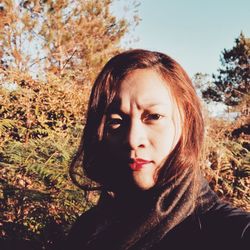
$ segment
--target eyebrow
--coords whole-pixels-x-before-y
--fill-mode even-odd
[[[145,108],[151,108],[152,107],[164,105],[165,106],[169,106],[169,103],[161,102],[159,103],[148,103],[141,105],[139,105],[139,107],[143,106]]]
[[[113,103],[112,103],[107,110],[107,114],[111,114],[115,113],[120,114],[125,114],[121,109],[120,105],[120,101],[118,101]],[[147,109],[157,106],[169,106],[169,103],[162,102],[160,103],[148,103],[141,105],[139,105],[139,109]]]
[[[111,103],[107,109],[107,112],[105,113],[109,114],[114,113],[118,113],[120,110],[121,101],[116,99],[116,100]]]

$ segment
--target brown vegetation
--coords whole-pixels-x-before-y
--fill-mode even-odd
[[[27,1],[15,0],[0,1],[0,156],[0,211],[0,238],[18,240],[33,240],[43,247],[50,245],[54,241],[64,237],[73,221],[96,201],[98,194],[88,195],[73,184],[69,177],[68,166],[78,146],[80,137],[84,124],[84,117],[90,89],[93,79],[106,61],[120,50],[119,41],[129,28],[128,22],[124,20],[117,20],[110,12],[111,0],[84,1],[50,0],[45,1],[31,0]],[[238,206],[250,211],[249,180],[250,173],[249,162],[249,131],[247,134],[246,101],[241,115],[235,122],[230,122],[208,118],[208,125],[204,156],[206,164],[203,164],[204,172],[214,190],[221,196]],[[79,178],[84,184],[85,180],[83,173],[79,172]]]

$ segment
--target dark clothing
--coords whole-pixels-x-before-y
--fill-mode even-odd
[[[223,250],[250,250],[250,214],[239,209],[233,208],[229,205],[221,202],[216,202],[216,204],[204,213],[196,211],[167,233],[161,241],[154,246],[150,248],[155,250],[166,249],[178,250],[181,249],[203,250],[207,249],[216,250],[218,249]],[[100,250],[98,249],[119,250],[115,247],[116,243],[116,235],[108,236],[106,237],[107,241],[101,241],[101,244],[96,243],[95,248],[86,248],[85,246],[89,236],[89,232],[93,231],[96,224],[102,220],[102,212],[96,207],[81,216],[74,226],[69,236],[67,241],[61,249],[69,250],[67,249],[82,250],[91,249]],[[143,249],[141,248],[131,248],[134,249]]]
[[[121,196],[113,197],[104,192],[101,198],[99,204],[85,213],[77,220],[70,233],[67,239],[59,249],[62,250],[122,250],[179,250],[185,249],[189,250],[250,250],[250,214],[239,209],[234,208],[218,199],[217,195],[211,190],[206,180],[200,175],[195,175],[192,169],[186,169],[180,173],[180,175],[171,179],[162,186],[156,187],[150,190],[137,193],[129,193],[128,196]],[[199,182],[199,186],[195,185]]]
[[[193,214],[167,234],[155,249],[167,249],[167,245],[172,247],[169,249],[208,249],[215,250],[219,249],[224,250],[229,250],[233,249],[238,250],[250,250],[250,214],[234,208],[227,204],[225,204],[218,202],[209,211],[204,214]]]

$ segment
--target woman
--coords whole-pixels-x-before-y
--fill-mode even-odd
[[[90,98],[86,124],[81,146],[71,166],[72,168],[83,154],[84,171],[90,179],[100,184],[102,194],[98,205],[82,215],[74,225],[65,244],[65,249],[189,249],[250,249],[249,240],[249,229],[250,215],[219,201],[216,195],[212,192],[200,173],[199,164],[199,156],[202,145],[204,128],[200,104],[190,79],[180,65],[170,57],[161,53],[142,50],[130,50],[114,57],[107,63],[95,81]]]

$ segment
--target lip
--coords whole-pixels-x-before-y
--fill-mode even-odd
[[[152,162],[144,159],[138,158],[134,159],[130,159],[129,165],[132,170],[134,171],[138,171],[146,164],[150,163]]]

